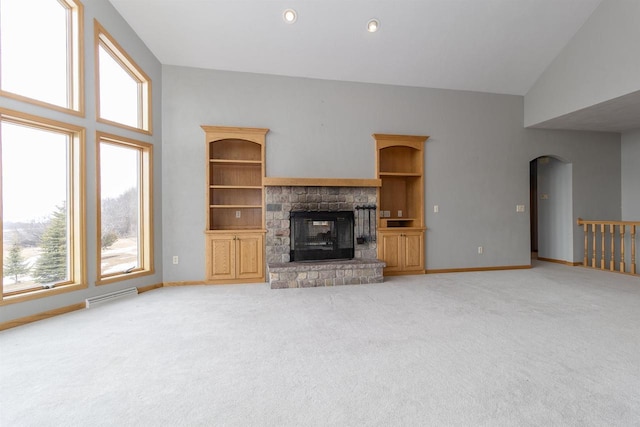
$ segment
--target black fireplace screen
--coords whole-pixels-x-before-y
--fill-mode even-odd
[[[291,240],[290,261],[302,261],[336,259],[352,259],[354,255],[354,213],[350,211],[295,211],[290,213]]]

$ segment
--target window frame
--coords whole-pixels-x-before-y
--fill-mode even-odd
[[[96,146],[96,202],[97,224],[96,228],[97,264],[97,275],[96,286],[108,284],[123,280],[127,280],[137,277],[154,274],[154,264],[153,243],[154,239],[153,220],[153,144],[103,132],[97,131],[95,140]],[[142,265],[129,272],[122,272],[106,274],[102,274],[101,264],[102,260],[102,221],[101,174],[100,147],[103,142],[115,145],[139,150],[139,174],[138,178],[139,186],[139,224],[138,231],[139,259]]]
[[[65,134],[69,136],[68,160],[69,164],[67,188],[70,207],[69,214],[69,280],[57,283],[51,288],[39,288],[5,294],[4,287],[0,293],[0,306],[87,288],[86,247],[86,199],[86,171],[85,150],[86,130],[82,127],[0,107],[0,122],[12,123],[46,131]],[[0,174],[0,216],[1,218],[3,200],[2,191],[2,174]],[[3,250],[3,227],[0,227],[0,250]],[[0,165],[2,160],[2,142],[0,137]],[[3,267],[4,257],[0,261],[0,267]]]
[[[83,4],[78,0],[55,0],[67,9],[67,48],[68,52],[67,73],[67,82],[68,87],[67,98],[67,107],[54,104],[34,98],[2,89],[0,80],[0,96],[13,99],[35,105],[78,116],[85,117],[85,91],[84,42],[84,13]],[[2,67],[0,63],[0,73]]]
[[[142,69],[110,34],[106,30],[97,19],[94,19],[94,47],[95,71],[96,122],[102,123],[150,135],[152,134],[152,82],[150,78]],[[138,126],[135,127],[107,119],[101,117],[100,106],[100,68],[99,51],[101,45],[110,56],[122,66],[125,71],[138,83]]]

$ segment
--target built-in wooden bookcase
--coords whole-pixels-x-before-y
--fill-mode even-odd
[[[206,134],[207,186],[206,197],[207,281],[230,283],[250,279],[264,279],[264,238],[265,228],[263,179],[265,175],[265,140],[268,129],[212,126],[202,126]]]
[[[373,134],[376,144],[376,177],[380,179],[382,184],[378,191],[378,228],[379,234],[378,257],[386,262],[385,274],[407,274],[424,273],[424,144],[428,136]]]

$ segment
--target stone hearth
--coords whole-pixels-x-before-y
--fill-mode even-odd
[[[334,261],[274,263],[269,263],[269,282],[272,289],[313,287],[322,286],[333,286],[355,284],[382,283],[384,262],[376,259],[354,259],[352,260],[338,260]]]

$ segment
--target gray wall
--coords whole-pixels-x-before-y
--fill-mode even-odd
[[[102,294],[134,286],[144,286],[162,282],[162,186],[161,173],[162,169],[161,130],[161,106],[162,70],[160,64],[143,43],[107,0],[82,0],[84,11],[85,94],[86,113],[85,117],[78,117],[2,97],[0,97],[0,106],[26,112],[31,114],[81,126],[86,129],[86,200],[87,268],[89,285],[87,289],[47,297],[21,303],[6,305],[0,310],[0,322],[11,320],[82,302],[88,297]],[[154,144],[154,234],[155,274],[138,279],[123,281],[108,285],[95,286],[97,275],[96,185],[95,138],[95,130],[108,132]],[[95,122],[95,91],[93,41],[93,21],[95,17],[136,62],[152,79],[153,121],[154,131],[153,136],[123,130]]]
[[[573,218],[572,189],[572,165],[551,157],[545,157],[538,160],[537,164],[538,212],[538,257],[566,261],[573,261],[573,237],[575,225]]]
[[[620,134],[523,129],[523,97],[469,92],[340,82],[163,66],[163,157],[170,160],[163,164],[163,231],[165,262],[175,255],[180,256],[180,264],[165,263],[164,282],[204,280],[205,152],[203,124],[270,128],[267,138],[267,175],[294,177],[373,178],[375,174],[373,133],[423,134],[432,136],[426,143],[426,269],[528,265],[530,261],[529,212],[529,161],[550,154],[573,164],[573,216],[620,219]],[[516,204],[525,204],[528,212],[516,213]],[[484,255],[477,254],[477,246],[484,246]],[[574,236],[574,248],[581,244],[580,239]],[[439,213],[433,213],[434,204],[440,205]]]
[[[622,171],[622,219],[629,221],[640,221],[640,129],[622,135],[621,165]]]
[[[540,77],[525,97],[525,126],[531,126],[550,119],[624,95],[640,90],[640,56],[637,49],[640,43],[640,0],[604,0],[583,26]]]

